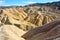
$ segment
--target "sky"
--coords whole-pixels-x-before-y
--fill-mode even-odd
[[[17,6],[21,6],[30,4],[37,3],[43,3],[52,2],[56,1],[55,2],[60,0],[0,0],[0,6],[14,6],[12,5]]]

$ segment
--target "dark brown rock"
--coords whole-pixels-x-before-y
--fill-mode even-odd
[[[60,36],[60,20],[56,20],[58,21],[54,21],[48,24],[41,26],[43,27],[38,27],[34,29],[31,30],[22,36],[24,38],[28,40],[52,40]]]

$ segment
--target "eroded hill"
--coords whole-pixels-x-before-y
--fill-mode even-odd
[[[58,19],[58,16],[57,15],[60,15],[60,14],[55,15],[55,13],[45,13],[45,12],[43,12],[41,10],[44,10],[44,9],[41,9],[41,7],[37,7],[36,5],[35,7],[21,7],[21,8],[3,8],[3,9],[1,9],[0,16],[1,18],[0,18],[1,23],[3,23],[3,24],[14,25],[20,28],[20,29],[23,29],[23,30],[30,30],[39,26],[41,26],[55,20]],[[49,7],[46,10],[48,9]],[[40,9],[41,9],[41,10]],[[52,9],[51,10],[52,10]]]

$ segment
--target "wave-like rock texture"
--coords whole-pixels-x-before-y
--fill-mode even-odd
[[[60,20],[56,20],[58,21],[54,21],[48,24],[41,26],[43,27],[38,27],[34,29],[31,30],[22,36],[24,38],[27,40],[60,40]]]
[[[39,11],[35,12],[34,10],[40,9],[38,8],[40,7],[37,7],[33,8],[35,7],[31,8],[28,10],[28,6],[27,8],[23,7],[21,8],[7,8],[1,9],[0,16],[0,22],[4,24],[14,25],[20,28],[21,29],[26,30],[24,31],[29,30],[30,30],[39,26],[41,26],[50,22],[54,21],[54,20],[58,17],[54,15],[44,14],[43,12]],[[32,13],[30,9],[34,9],[33,10]],[[30,10],[30,12],[28,11]],[[26,13],[26,11],[27,11],[27,12]],[[28,12],[29,12],[29,13],[28,14]]]

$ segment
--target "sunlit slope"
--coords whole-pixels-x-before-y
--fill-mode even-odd
[[[26,40],[21,37],[21,36],[26,33],[26,32],[13,25],[4,25],[0,26],[0,40]],[[2,29],[3,29],[3,30],[2,31]]]

